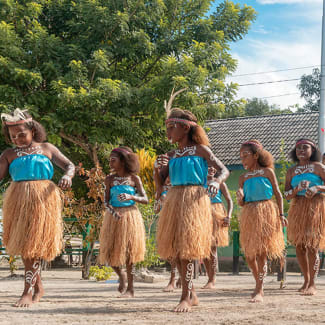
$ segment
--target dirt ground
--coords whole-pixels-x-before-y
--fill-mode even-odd
[[[82,280],[80,269],[62,269],[42,272],[46,293],[41,302],[28,309],[19,309],[12,306],[22,292],[23,286],[23,279],[8,279],[8,270],[0,270],[0,325],[16,324],[165,324],[257,324],[325,324],[325,276],[320,276],[318,280],[318,295],[311,297],[301,296],[297,291],[302,282],[302,277],[296,273],[287,275],[287,288],[280,290],[275,276],[267,276],[265,286],[265,299],[263,304],[253,304],[248,302],[254,283],[252,276],[248,273],[243,273],[237,276],[230,275],[223,273],[217,276],[217,289],[212,291],[197,290],[201,305],[194,308],[190,314],[177,314],[171,311],[177,303],[180,296],[180,288],[172,293],[161,292],[167,282],[168,274],[164,274],[166,280],[153,283],[135,283],[136,297],[132,299],[118,299],[117,284]],[[195,283],[196,288],[200,288],[206,281],[206,277],[201,276]]]

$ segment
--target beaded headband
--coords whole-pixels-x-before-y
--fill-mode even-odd
[[[118,152],[126,154],[130,154],[131,153],[127,150],[119,147],[115,148],[111,151],[114,152]]]
[[[1,118],[2,122],[6,125],[14,125],[23,124],[29,122],[30,122],[34,119],[30,118],[26,118],[25,114],[23,113],[27,111],[22,111],[18,108],[14,110],[13,114],[9,114],[3,113],[1,114]]]
[[[296,143],[296,147],[301,144],[308,144],[315,148],[316,147],[314,143],[308,140],[307,140],[303,139],[305,140],[301,140],[297,142]]]
[[[253,141],[248,141],[243,143],[242,142],[242,146],[249,145],[253,145],[261,149],[264,147],[260,144]]]
[[[181,123],[192,126],[197,126],[198,124],[196,122],[184,119],[178,118],[169,118],[164,122],[167,124],[171,122]]]

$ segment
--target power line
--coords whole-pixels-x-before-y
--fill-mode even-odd
[[[264,97],[258,98],[261,99],[266,99],[270,98],[281,97],[294,95],[301,94],[298,92],[294,93],[290,93],[278,95]]]
[[[282,72],[287,71],[298,70],[310,68],[320,67],[320,65],[312,65],[314,66],[309,66],[293,68],[284,69],[269,71],[260,72],[250,73],[243,74],[231,76],[228,77],[230,78],[245,76],[256,75],[272,73],[277,72]]]
[[[238,85],[239,87],[255,85],[269,84],[274,83],[278,83],[294,81],[301,80],[300,78],[295,78],[293,79],[286,79],[274,81],[261,82],[255,83],[242,84]]]

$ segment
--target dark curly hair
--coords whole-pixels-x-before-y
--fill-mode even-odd
[[[125,169],[125,171],[131,174],[138,174],[140,170],[140,164],[139,160],[138,155],[133,152],[132,149],[126,146],[121,146],[117,148],[115,149],[117,150],[111,151],[117,154]]]
[[[251,139],[242,144],[241,147],[245,147],[251,152],[254,154],[258,153],[258,164],[262,167],[270,168],[274,169],[274,160],[272,154],[263,148],[261,142],[255,139]],[[255,146],[254,142],[255,143],[257,144]]]
[[[311,145],[312,149],[312,154],[310,158],[310,161],[316,161],[320,162],[322,157],[321,153],[316,144],[311,140],[307,138],[301,138],[296,141],[296,144],[300,141],[301,141],[305,140],[313,144]],[[299,160],[296,154],[296,145],[295,146],[291,151],[290,154],[290,158],[295,162],[299,162]]]
[[[203,128],[199,125],[195,126],[191,125],[190,128],[188,135],[190,141],[195,142],[193,143],[200,144],[210,146],[209,140],[207,135]],[[183,110],[178,108],[173,108],[175,109],[172,109],[168,117],[169,118],[178,118],[183,119],[197,123],[198,121],[194,114],[191,112],[187,110]]]
[[[25,126],[25,127],[33,132],[33,140],[39,143],[42,143],[46,141],[47,136],[46,132],[44,128],[41,124],[34,120],[32,120],[32,121],[21,124]],[[11,139],[10,138],[9,128],[14,125],[7,126],[4,122],[2,125],[2,132],[5,138],[5,140],[8,144],[12,143]],[[24,115],[26,119],[32,118],[32,116],[26,112],[23,112]]]

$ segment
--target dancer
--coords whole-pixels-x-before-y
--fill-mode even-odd
[[[182,293],[180,302],[174,310],[178,312],[185,312],[190,311],[192,306],[198,305],[198,301],[193,284],[193,271],[194,267],[193,260],[198,259],[208,258],[210,254],[212,235],[212,227],[211,204],[206,190],[207,184],[208,165],[213,166],[220,174],[209,186],[209,190],[214,196],[219,189],[220,184],[228,177],[229,173],[225,166],[217,159],[209,148],[209,144],[207,136],[203,129],[197,123],[197,119],[191,112],[174,108],[170,113],[166,121],[167,129],[173,143],[178,143],[178,149],[168,152],[168,159],[166,156],[158,157],[158,162],[162,169],[160,173],[160,184],[164,184],[165,180],[169,175],[172,187],[168,192],[159,216],[157,234],[158,252],[163,259],[179,259],[181,266]]]
[[[217,266],[218,260],[217,247],[224,247],[229,245],[229,238],[228,234],[231,216],[233,208],[233,202],[227,186],[224,182],[220,185],[220,189],[215,197],[210,197],[211,201],[212,208],[213,228],[213,235],[211,251],[209,259],[204,259],[204,263],[208,276],[208,280],[207,284],[202,289],[214,289],[215,287]],[[208,182],[214,181],[214,176],[216,171],[213,167],[209,167]],[[227,213],[226,213],[221,197],[223,195],[227,203]]]
[[[252,298],[249,302],[262,302],[264,294],[263,287],[263,282],[267,272],[267,258],[272,259],[278,258],[283,259],[283,254],[285,247],[282,226],[287,226],[287,221],[283,213],[283,201],[282,197],[273,168],[273,158],[271,154],[263,148],[262,144],[256,140],[249,140],[241,145],[240,152],[240,156],[243,165],[247,172],[239,177],[239,188],[237,192],[237,196],[238,204],[242,206],[240,217],[240,243],[245,255],[247,263],[252,272],[256,282],[256,287],[252,294]],[[274,193],[277,204],[271,200]]]
[[[325,195],[320,192],[325,192],[325,187],[323,184],[325,180],[325,166],[319,162],[321,158],[320,152],[314,142],[304,138],[297,141],[295,147],[291,153],[291,159],[298,164],[287,170],[285,189],[285,199],[291,200],[288,215],[289,226],[288,229],[288,238],[291,243],[296,246],[296,253],[299,264],[304,277],[304,282],[302,286],[299,290],[303,295],[312,295],[316,294],[315,280],[316,280],[319,268],[319,260],[318,249],[325,249]]]
[[[135,204],[136,202],[144,204],[148,204],[148,199],[144,189],[140,177],[136,175],[140,170],[138,157],[129,147],[119,147],[112,150],[109,161],[113,173],[105,178],[105,199],[106,211],[100,233],[100,251],[99,260],[101,264],[110,264],[119,277],[119,285],[118,290],[122,297],[134,298],[134,293],[133,280],[135,263],[139,262],[144,260],[145,250],[145,230],[143,220],[140,212]],[[126,265],[127,275],[122,269],[122,265]],[[126,284],[126,276],[127,278],[127,287]]]
[[[16,109],[12,114],[1,114],[2,130],[7,142],[13,144],[15,148],[7,148],[0,157],[0,181],[9,173],[12,181],[5,194],[3,205],[3,242],[6,248],[6,252],[11,255],[22,255],[25,271],[25,277],[24,290],[22,295],[15,305],[17,307],[27,307],[34,303],[38,303],[44,294],[40,273],[41,260],[51,261],[61,252],[63,241],[63,229],[61,213],[62,209],[61,192],[51,180],[54,171],[52,162],[65,171],[64,175],[60,180],[58,185],[63,189],[70,188],[75,171],[74,165],[53,145],[46,142],[46,133],[43,127],[25,110]]]

